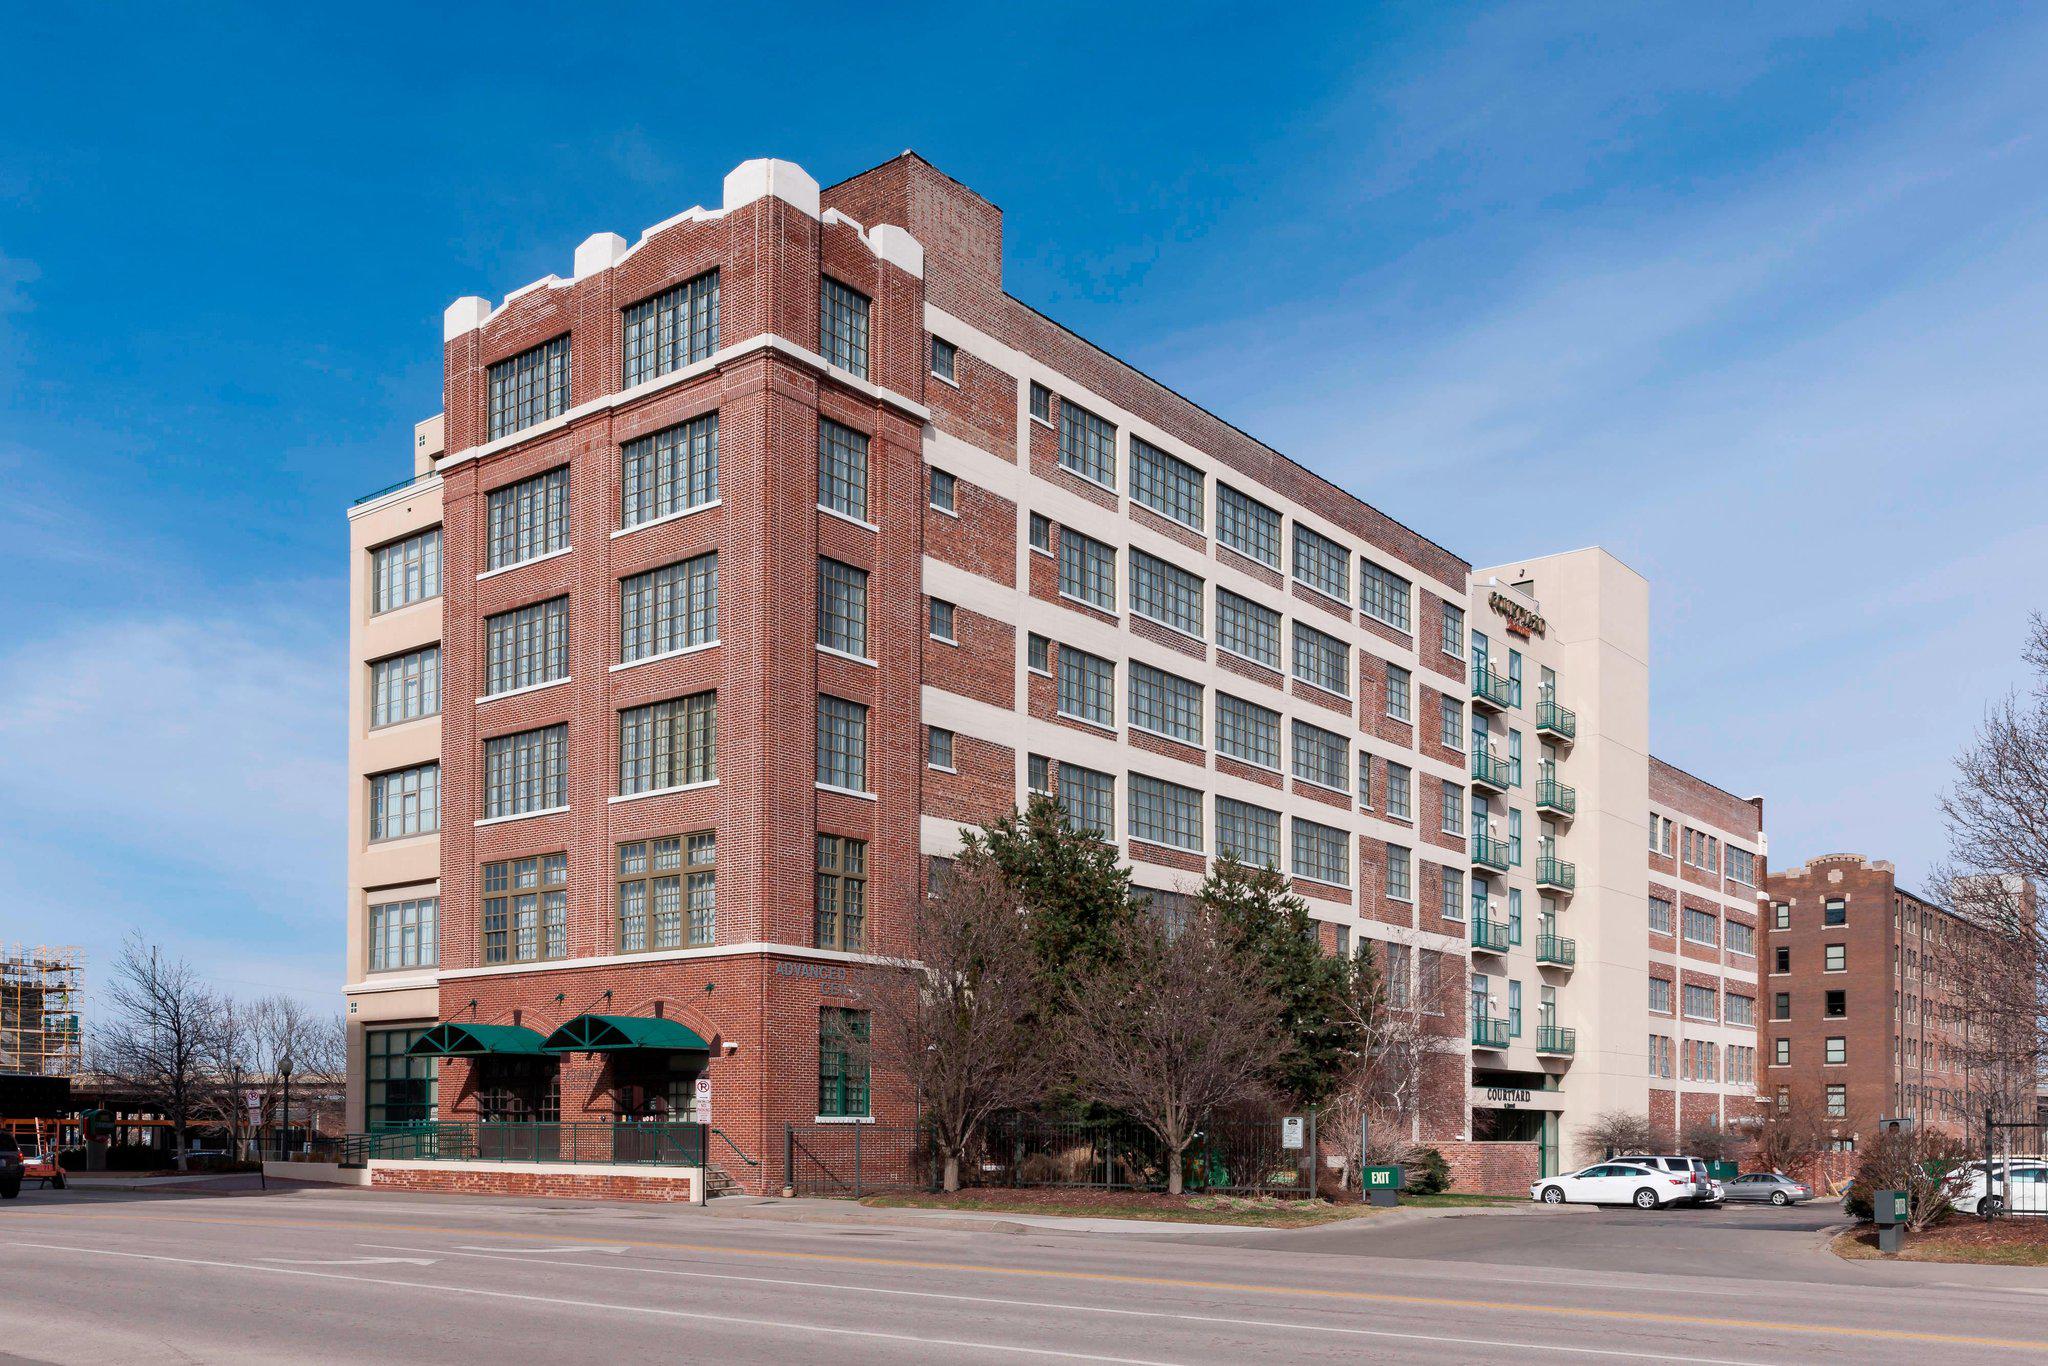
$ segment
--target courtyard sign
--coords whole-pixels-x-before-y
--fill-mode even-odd
[[[1546,622],[1542,616],[1498,591],[1494,591],[1489,598],[1489,605],[1504,618],[1509,632],[1525,638],[1545,634]]]

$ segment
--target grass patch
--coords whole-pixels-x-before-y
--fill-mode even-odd
[[[874,1208],[907,1208],[1076,1217],[1099,1217],[1281,1228],[1302,1228],[1370,1216],[1370,1206],[1303,1199],[1197,1194],[1175,1197],[1160,1192],[1069,1189],[1029,1189],[1025,1190],[973,1190],[956,1193],[893,1193],[866,1197],[859,1203]]]
[[[1528,1202],[1517,1198],[1465,1193],[1446,1192],[1437,1194],[1423,1195],[1402,1194],[1399,1201],[1402,1205],[1426,1208],[1447,1207],[1492,1207],[1517,1205]]]
[[[2048,1267],[2048,1219],[2003,1219],[1995,1221],[1952,1218],[1921,1233],[1904,1233],[1901,1251],[1892,1258],[1878,1251],[1876,1226],[1864,1224],[1836,1236],[1831,1249],[1840,1257],[1857,1260],[1887,1260]]]

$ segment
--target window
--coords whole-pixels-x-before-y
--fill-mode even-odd
[[[1440,743],[1447,749],[1462,752],[1464,748],[1464,738],[1463,711],[1460,703],[1450,696],[1439,696]]]
[[[1829,1118],[1847,1118],[1847,1089],[1845,1084],[1829,1084],[1826,1088],[1825,1096],[1826,1112]]]
[[[1280,718],[1277,712],[1219,691],[1217,695],[1216,737],[1218,752],[1252,764],[1277,771],[1280,766]]]
[[[820,354],[828,363],[864,378],[868,376],[870,301],[866,296],[830,277],[821,277]]]
[[[1386,777],[1384,802],[1386,814],[1390,819],[1407,821],[1412,819],[1412,775],[1409,767],[1389,762],[1386,767]]]
[[[1683,913],[1683,926],[1684,938],[1690,942],[1712,946],[1718,941],[1716,917],[1712,913],[1687,907]]]
[[[1032,549],[1047,553],[1051,553],[1051,522],[1044,514],[1032,513],[1029,518],[1029,543]]]
[[[1411,628],[1410,604],[1411,586],[1409,581],[1361,557],[1360,568],[1360,606],[1364,612],[1403,633],[1408,633]]]
[[[1781,973],[1786,973],[1790,971],[1791,952],[1789,946],[1778,946],[1774,952],[1774,972]]]
[[[1293,723],[1293,773],[1296,778],[1340,791],[1349,792],[1349,745],[1345,737],[1296,719]]]
[[[1279,613],[1219,587],[1216,594],[1218,629],[1217,641],[1220,648],[1275,670],[1280,668],[1280,617]]]
[[[370,838],[372,842],[434,832],[439,830],[438,763],[431,763],[411,768],[375,775],[370,778]]]
[[[1673,852],[1675,826],[1671,820],[1652,812],[1649,817],[1649,847],[1651,851],[1669,857]]]
[[[620,953],[709,945],[715,942],[715,833],[702,832],[622,843],[617,850],[617,897]]]
[[[1824,1063],[1828,1065],[1846,1065],[1846,1036],[1828,1036],[1824,1043]]]
[[[1218,537],[1222,543],[1258,562],[1277,569],[1280,564],[1281,513],[1225,484],[1217,485],[1218,521]]]
[[[1132,839],[1199,852],[1202,848],[1202,795],[1198,790],[1134,773],[1129,776],[1129,834]]]
[[[1371,758],[1368,752],[1361,749],[1358,756],[1358,801],[1362,809],[1370,809],[1372,804]]]
[[[954,731],[934,726],[927,726],[927,762],[930,767],[947,771],[954,771]]]
[[[1522,845],[1522,814],[1520,810],[1509,807],[1507,814],[1509,823],[1508,844],[1508,852],[1511,865],[1518,867],[1522,865],[1523,858]],[[1551,856],[1546,850],[1545,857]]]
[[[1384,956],[1384,976],[1388,1003],[1395,1009],[1405,1010],[1411,1007],[1411,960],[1414,955],[1410,946],[1382,940],[1381,946]]]
[[[1278,868],[1280,864],[1280,817],[1278,812],[1228,798],[1218,796],[1215,800],[1218,853],[1256,867]]]
[[[1133,498],[1158,512],[1197,531],[1204,528],[1204,475],[1196,467],[1135,436],[1131,438]]]
[[[1508,994],[1509,1008],[1508,1017],[1510,1037],[1520,1037],[1522,1033],[1522,983],[1518,980],[1509,979],[1508,984],[1509,990]]]
[[[827,649],[862,658],[867,658],[867,603],[869,575],[866,570],[821,556],[818,563],[817,616],[817,644]]]
[[[1412,706],[1411,691],[1412,675],[1409,670],[1398,666],[1389,665],[1387,671],[1387,686],[1386,713],[1391,718],[1405,723],[1412,721]]]
[[[1670,900],[1652,894],[1648,899],[1648,921],[1651,932],[1669,935],[1675,931],[1674,907]]]
[[[1114,488],[1116,427],[1068,400],[1060,404],[1059,429],[1059,462],[1061,466],[1099,484]]]
[[[827,695],[820,695],[818,704],[817,743],[817,781],[820,785],[860,792],[866,791],[865,753],[868,709],[864,705]]]
[[[438,897],[426,897],[374,905],[368,907],[368,927],[369,971],[378,971],[435,966],[438,961]]]
[[[1388,844],[1385,872],[1385,894],[1388,899],[1407,902],[1413,900],[1412,879],[1412,851],[1405,847]]]
[[[816,946],[858,952],[864,946],[866,842],[841,836],[820,834],[817,841]]]
[[[1114,779],[1112,775],[1062,762],[1058,770],[1058,794],[1071,826],[1077,830],[1095,833],[1105,838],[1113,837],[1114,830]]]
[[[439,644],[373,663],[371,685],[371,727],[376,728],[439,714],[441,710],[440,685],[440,649]]]
[[[1830,1018],[1843,1018],[1847,1016],[1845,990],[1831,990],[1824,993],[1824,1016]]]
[[[1648,979],[1648,1008],[1650,1012],[1668,1015],[1673,1013],[1673,984],[1669,979],[1652,977]]]
[[[487,964],[562,958],[567,955],[567,858],[564,852],[485,864],[481,871],[483,960]]]
[[[1114,663],[1067,646],[1060,649],[1057,683],[1057,709],[1060,713],[1108,728],[1114,728]]]
[[[1670,1077],[1670,1041],[1668,1037],[1650,1033],[1648,1040],[1647,1072],[1650,1077]]]
[[[1298,817],[1291,819],[1293,846],[1293,870],[1296,875],[1349,887],[1347,832]]]
[[[1846,925],[1846,901],[1842,899],[1829,899],[1824,902],[1823,915],[1823,926],[1828,927],[1836,927]]]
[[[410,1056],[407,1050],[428,1031],[423,1029],[367,1030],[364,1036],[365,1074],[365,1125],[371,1131],[425,1124],[435,1120],[438,1067],[436,1059]]]
[[[619,793],[624,796],[716,781],[716,692],[708,691],[619,712]]]
[[[566,678],[568,653],[568,600],[566,596],[491,616],[485,620],[485,690],[488,697]]]
[[[1053,397],[1049,389],[1040,383],[1032,382],[1029,388],[1029,410],[1031,418],[1050,425],[1052,420],[1052,405]]]
[[[1132,549],[1130,599],[1133,612],[1200,639],[1204,635],[1203,612],[1203,579],[1142,551]]]
[[[956,513],[957,489],[957,478],[949,472],[933,468],[928,473],[928,493],[930,506],[937,510],[948,513]]]
[[[1051,796],[1050,765],[1046,756],[1031,753],[1028,757],[1027,772],[1027,788],[1030,793]]]
[[[1755,857],[1753,852],[1730,845],[1727,849],[1727,875],[1730,880],[1749,886],[1754,886],[1754,861]]]
[[[626,443],[621,449],[621,528],[629,528],[666,518],[719,499],[718,417],[715,412]]]
[[[1774,1065],[1783,1066],[1791,1066],[1792,1058],[1792,1041],[1788,1038],[1779,1038],[1774,1041]]]
[[[1129,696],[1129,719],[1133,726],[1197,745],[1202,744],[1202,687],[1193,681],[1170,674],[1142,662],[1133,661],[1130,667]]]
[[[1293,530],[1293,575],[1295,579],[1342,603],[1349,604],[1349,551],[1335,541],[1297,522]]]
[[[1846,944],[1826,944],[1824,948],[1824,972],[1839,972],[1846,971]]]
[[[717,641],[717,554],[714,550],[686,561],[622,579],[620,583],[621,663],[650,658]]]
[[[819,425],[819,505],[860,522],[867,522],[868,452],[869,440],[866,435],[821,417]]]
[[[956,344],[935,336],[931,338],[930,357],[930,370],[934,376],[948,383],[957,383],[956,372],[957,349]]]
[[[372,552],[372,615],[441,596],[441,529],[437,527],[378,548]]]
[[[1773,903],[1773,928],[1777,930],[1788,930],[1790,926],[1790,906],[1785,903]]]
[[[1510,944],[1520,945],[1523,941],[1522,889],[1510,887],[1508,891],[1508,922]]]
[[[1465,619],[1463,609],[1447,603],[1442,607],[1442,626],[1440,648],[1444,654],[1459,658],[1463,658],[1463,643],[1465,632]]]
[[[1032,671],[1043,673],[1051,673],[1050,648],[1050,641],[1044,636],[1033,633],[1027,636],[1027,665]]]
[[[719,274],[715,269],[623,310],[622,353],[622,386],[629,388],[707,357],[717,349]]]
[[[1682,991],[1683,1012],[1687,1018],[1710,1021],[1716,1019],[1716,993],[1713,988],[1687,984]]]
[[[1443,833],[1462,837],[1465,828],[1464,817],[1465,793],[1462,785],[1444,779],[1441,783],[1441,829]]]
[[[1749,926],[1730,920],[1725,924],[1726,948],[1731,955],[1754,956],[1754,930]]]
[[[568,548],[570,532],[569,469],[564,466],[492,491],[487,497],[487,569],[495,570]]]
[[[1067,528],[1062,528],[1058,551],[1058,591],[1063,595],[1074,598],[1111,612],[1115,611],[1115,548]]]
[[[1348,652],[1343,642],[1335,637],[1298,621],[1294,625],[1294,673],[1296,677],[1326,691],[1343,696],[1349,696]]]
[[[570,338],[565,335],[488,366],[488,439],[494,440],[559,415],[569,408],[570,380]]]
[[[864,1117],[869,1115],[868,1019],[865,1012],[827,1006],[820,1010],[818,1115],[823,1118]]]
[[[1729,992],[1725,994],[1723,1020],[1730,1025],[1753,1025],[1755,1021],[1754,998]]]
[[[955,603],[934,598],[929,601],[929,633],[935,639],[951,643],[955,643]]]
[[[1464,881],[1462,871],[1446,867],[1441,870],[1441,889],[1439,915],[1446,921],[1459,922],[1465,918]]]

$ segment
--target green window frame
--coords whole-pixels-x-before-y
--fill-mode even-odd
[[[871,1116],[870,1066],[868,1053],[869,1027],[867,1012],[840,1007],[823,1007],[820,1011],[819,1031],[818,1116],[826,1118],[867,1118]]]

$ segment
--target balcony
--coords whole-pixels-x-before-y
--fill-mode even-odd
[[[1536,1051],[1540,1054],[1560,1056],[1573,1056],[1576,1051],[1576,1033],[1574,1029],[1548,1025],[1539,1025],[1536,1032]]]
[[[1537,860],[1536,879],[1538,886],[1568,892],[1575,892],[1576,870],[1574,863],[1544,855]]]
[[[1488,788],[1497,793],[1505,793],[1512,784],[1512,765],[1506,760],[1483,751],[1476,751],[1471,757],[1470,771],[1471,780],[1475,787]]]
[[[1473,836],[1471,842],[1471,861],[1478,867],[1504,873],[1510,868],[1510,847],[1506,841],[1480,833]]]
[[[1554,699],[1540,697],[1537,707],[1537,729],[1540,734],[1546,734],[1569,742],[1575,740],[1576,730],[1576,716],[1575,712],[1558,704]]]
[[[1576,791],[1574,787],[1559,782],[1552,778],[1543,778],[1538,781],[1535,794],[1536,804],[1539,809],[1570,818],[1576,815]]]
[[[1475,1015],[1471,1017],[1471,1042],[1474,1047],[1492,1050],[1504,1050],[1508,1047],[1509,1027],[1507,1020]]]
[[[1576,950],[1575,939],[1551,935],[1539,935],[1536,941],[1536,959],[1541,964],[1571,968],[1575,967]]]
[[[1493,921],[1482,918],[1475,918],[1470,921],[1469,932],[1470,942],[1474,949],[1497,954],[1505,954],[1509,944],[1509,930],[1506,923]]]
[[[1497,674],[1484,664],[1475,664],[1472,676],[1472,699],[1476,705],[1483,705],[1495,711],[1505,711],[1520,705],[1520,681]]]

